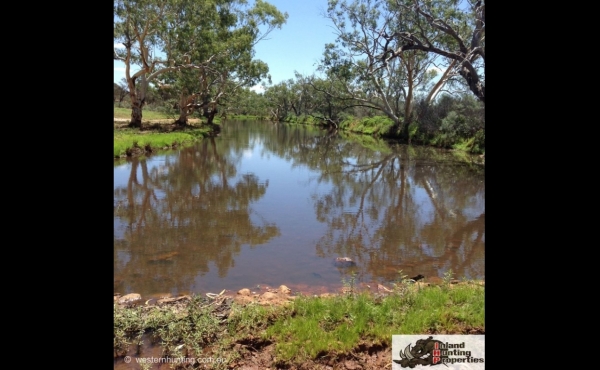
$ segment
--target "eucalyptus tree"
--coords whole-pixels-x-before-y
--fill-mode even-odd
[[[236,103],[227,108],[226,113],[231,113],[241,115],[250,115],[255,116],[261,119],[268,117],[268,102],[263,94],[247,88],[242,88],[236,96]]]
[[[304,84],[310,86],[311,90],[310,107],[310,115],[318,119],[323,120],[326,124],[337,128],[342,118],[342,113],[349,110],[354,106],[352,97],[348,97],[343,95],[344,87],[338,80],[331,78],[324,79],[313,76],[303,78]]]
[[[289,79],[266,89],[264,96],[268,99],[270,111],[270,118],[275,121],[284,121],[289,115],[302,116],[310,116],[318,120],[323,121],[324,124],[337,127],[341,118],[341,113],[355,106],[352,102],[352,99],[342,96],[344,90],[342,85],[333,78],[319,78],[314,75],[304,76],[296,72],[295,79]]]
[[[114,38],[116,44],[123,44],[124,50],[115,48],[114,58],[125,62],[125,74],[129,87],[132,109],[130,126],[141,127],[142,112],[149,83],[170,72],[195,71],[203,75],[204,98],[209,100],[214,111],[217,102],[208,93],[208,88],[217,85],[223,88],[216,93],[222,95],[224,86],[238,86],[256,81],[256,75],[263,76],[267,67],[264,63],[252,60],[252,48],[260,35],[260,26],[267,24],[267,31],[270,27],[281,26],[285,21],[287,14],[282,14],[273,6],[261,0],[255,0],[254,7],[248,8],[246,0],[207,0],[203,1],[185,0],[114,0],[115,25]],[[231,64],[240,63],[234,68],[222,68],[228,59]],[[191,76],[176,76],[175,81],[181,78],[194,79],[192,73]],[[132,68],[140,67],[137,71],[132,73]],[[245,65],[247,69],[242,69],[239,65]]]
[[[269,89],[267,95],[271,102],[272,116],[279,114],[281,120],[288,115],[294,115],[297,117],[305,115],[311,115],[314,103],[314,95],[310,86],[307,82],[308,78],[295,71],[295,79],[289,79]]]
[[[388,0],[389,8],[394,18],[402,17],[412,20],[408,22],[396,22],[391,30],[382,30],[381,35],[384,42],[383,52],[377,55],[377,60],[373,62],[385,65],[395,58],[400,58],[408,52],[416,51],[446,58],[451,62],[470,90],[481,102],[485,103],[485,0]]]
[[[125,50],[114,47],[114,59],[125,63],[125,76],[128,86],[132,109],[130,126],[141,127],[142,109],[146,101],[146,94],[149,82],[160,73],[156,73],[163,70],[165,66],[169,67],[167,60],[159,55],[163,45],[161,34],[167,26],[169,21],[174,19],[173,6],[178,0],[161,1],[157,0],[114,0],[114,37],[115,45],[123,45]],[[169,68],[180,68],[171,64]],[[138,71],[131,71],[138,68]]]
[[[269,119],[273,121],[283,121],[293,111],[292,107],[294,99],[293,89],[294,79],[289,79],[267,88],[264,94],[268,101],[269,115]]]
[[[256,0],[251,6],[245,1],[217,0],[214,5],[207,10],[205,5],[190,0],[192,4],[187,4],[179,11],[181,20],[188,19],[187,26],[175,27],[175,31],[168,34],[168,49],[170,54],[181,53],[188,56],[193,60],[204,60],[211,55],[210,62],[188,70],[177,71],[173,77],[176,85],[181,91],[179,105],[179,124],[186,124],[188,115],[197,109],[211,124],[217,112],[218,105],[227,105],[241,88],[254,85],[267,76],[268,67],[264,62],[254,59],[254,46],[276,28],[280,28],[286,21],[288,13],[281,13],[272,5],[261,0]],[[202,15],[207,19],[204,23],[199,24],[193,20]]]
[[[337,38],[335,44],[327,44],[320,68],[326,72],[329,78],[337,81],[344,88],[336,94],[339,99],[354,101],[354,105],[371,108],[380,111],[393,120],[398,131],[408,138],[408,127],[413,119],[413,109],[415,97],[419,90],[423,92],[432,87],[436,73],[434,69],[434,59],[426,54],[414,52],[402,54],[400,58],[389,60],[384,64],[381,56],[385,54],[384,50],[391,42],[384,38],[397,24],[412,20],[398,17],[387,0],[360,0],[346,1],[330,0],[326,15],[332,22],[336,30]]]

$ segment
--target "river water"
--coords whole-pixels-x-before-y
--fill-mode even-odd
[[[410,277],[421,274],[431,281],[442,278],[450,269],[456,278],[485,279],[485,195],[484,168],[465,155],[435,148],[389,144],[371,137],[332,133],[312,127],[256,121],[225,121],[219,137],[203,139],[191,146],[140,158],[114,161],[114,290],[120,294],[138,293],[145,297],[213,292],[246,288],[256,290],[283,285],[305,293],[334,292],[350,281],[365,286],[389,285],[400,277],[399,271]],[[350,257],[356,264],[353,268],[334,265],[335,257]]]

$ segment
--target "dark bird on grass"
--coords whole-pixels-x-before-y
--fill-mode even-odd
[[[422,279],[426,277],[420,274],[418,275],[413,277],[408,280],[413,280],[415,282],[421,279]]]

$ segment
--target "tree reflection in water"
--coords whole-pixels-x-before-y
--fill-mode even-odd
[[[335,185],[330,193],[320,196],[315,203],[317,218],[328,225],[328,231],[315,246],[320,256],[347,256],[355,260],[361,268],[357,269],[359,279],[371,276],[388,282],[397,279],[399,270],[410,275],[442,276],[445,271],[451,269],[459,276],[474,278],[484,278],[484,253],[485,223],[483,173],[481,168],[450,160],[436,149],[400,146],[386,154],[382,152],[379,157],[357,155],[342,161],[334,170],[327,172],[320,181],[332,181]]]
[[[193,290],[198,277],[216,274],[225,282],[218,287],[249,287],[263,283],[258,276],[269,275],[276,284],[318,284],[335,288],[351,272],[356,272],[360,281],[391,281],[397,279],[399,270],[410,276],[422,274],[428,277],[440,277],[451,268],[458,277],[484,278],[485,214],[485,189],[483,167],[466,161],[455,153],[429,148],[394,145],[372,138],[269,123],[228,121],[222,128],[222,137],[202,140],[194,146],[168,155],[160,165],[147,163],[153,159],[132,159],[128,180],[115,187],[115,292],[163,292],[175,294]],[[351,257],[357,264],[354,269],[335,268],[331,262],[337,257]],[[251,249],[260,245],[243,259],[239,257],[245,245]],[[235,285],[230,275],[238,275]],[[252,160],[245,159],[245,154],[252,155]]]
[[[115,289],[119,291],[131,291],[188,292],[193,285],[194,278],[209,271],[209,264],[214,264],[223,278],[234,263],[234,256],[239,253],[242,245],[259,246],[280,233],[274,224],[257,224],[251,220],[249,205],[264,196],[268,185],[251,174],[236,176],[236,165],[218,153],[214,139],[203,140],[198,146],[181,150],[175,160],[167,158],[163,167],[155,167],[148,171],[146,159],[132,159],[130,177],[126,188],[115,188],[115,199],[125,205],[120,207],[116,214],[121,220],[126,220],[127,226],[123,239],[115,239]],[[128,258],[119,256],[117,251],[126,251]]]

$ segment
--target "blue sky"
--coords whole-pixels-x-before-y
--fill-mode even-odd
[[[310,75],[316,72],[317,64],[323,53],[325,44],[335,41],[334,30],[331,21],[323,16],[327,7],[327,0],[266,0],[280,11],[288,13],[288,19],[281,29],[275,29],[263,40],[255,46],[256,53],[254,57],[267,63],[274,84],[290,79],[294,79],[294,70],[304,75]],[[122,62],[114,61],[114,82],[119,82],[124,76],[124,66]]]

